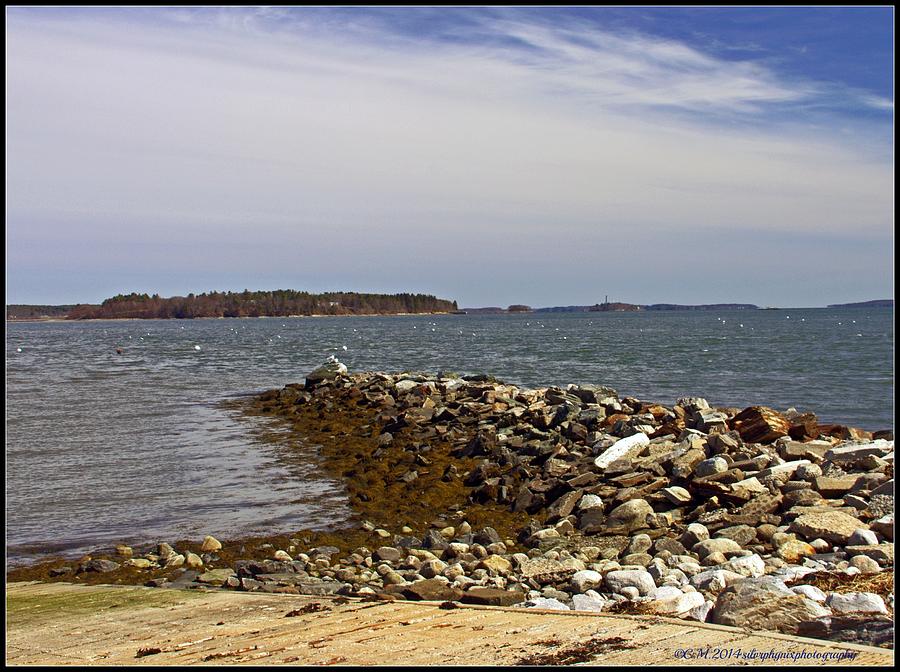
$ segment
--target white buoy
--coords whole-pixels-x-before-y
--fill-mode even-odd
[[[194,345],[194,350],[196,351],[200,351],[201,349],[202,348],[198,345]]]
[[[343,345],[342,348],[345,351],[349,350],[348,349],[346,345]]]
[[[22,348],[20,346],[18,349],[17,347],[17,352],[20,353],[22,352]]]

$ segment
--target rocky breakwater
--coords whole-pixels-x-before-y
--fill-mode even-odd
[[[265,393],[254,401],[254,412],[279,417],[319,445],[324,468],[341,477],[360,520],[329,544],[308,545],[309,537],[260,546],[266,557],[237,560],[213,573],[196,568],[189,581],[241,590],[367,596],[371,599],[412,599],[557,609],[652,614],[857,643],[893,646],[893,435],[819,423],[814,415],[763,408],[713,408],[703,398],[681,398],[673,406],[644,402],[599,385],[524,389],[484,376],[352,373],[332,361],[301,383]],[[159,563],[161,553],[146,556]]]

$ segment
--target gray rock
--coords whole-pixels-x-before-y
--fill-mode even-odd
[[[570,610],[569,606],[558,600],[553,598],[538,597],[536,598],[530,599],[524,603],[524,606],[530,608],[551,610],[568,611]]]
[[[606,522],[606,527],[609,531],[613,531],[619,533],[628,533],[640,529],[646,528],[648,517],[653,514],[653,510],[649,503],[642,499],[634,499],[626,502],[611,511]]]
[[[341,363],[332,355],[328,359],[324,364],[314,370],[306,376],[306,386],[309,388],[326,381],[333,380],[348,373],[347,367]]]
[[[644,553],[652,547],[653,543],[652,539],[646,534],[639,534],[632,537],[628,545],[625,550],[625,554]]]
[[[104,573],[114,571],[120,567],[119,563],[110,560],[102,559],[92,559],[78,566],[77,571],[79,573],[89,572],[94,573]]]
[[[729,467],[728,461],[722,457],[717,456],[700,461],[694,468],[694,475],[699,477],[706,476],[727,471]]]
[[[690,580],[690,584],[697,589],[706,592],[714,594],[718,594],[730,585],[743,580],[745,578],[742,574],[722,569],[710,569],[694,574]]]
[[[894,637],[894,620],[886,616],[862,615],[823,616],[814,620],[800,623],[797,633],[800,636],[833,641],[881,647],[889,647],[893,645]]]
[[[781,582],[771,577],[748,578],[728,587],[720,593],[710,617],[713,623],[744,628],[749,628],[795,634],[800,623],[831,614],[828,609],[805,597],[792,592]]]
[[[847,541],[847,545],[877,545],[879,542],[877,535],[872,531],[868,529],[856,529]]]
[[[691,547],[691,551],[699,555],[702,559],[713,553],[720,553],[725,554],[738,552],[743,550],[739,544],[732,540],[727,538],[714,538],[699,542]]]
[[[602,612],[608,602],[592,591],[593,594],[575,594],[572,598],[574,610],[579,611]]]

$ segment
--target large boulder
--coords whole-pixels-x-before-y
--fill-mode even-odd
[[[712,622],[723,625],[795,634],[800,623],[831,615],[830,610],[808,598],[794,593],[779,580],[767,577],[749,578],[730,585],[719,594],[714,608],[710,616]]]

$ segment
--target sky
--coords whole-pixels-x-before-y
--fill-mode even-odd
[[[171,296],[203,291],[288,288],[311,291],[422,292],[457,300],[461,307],[585,305],[604,301],[695,304],[729,302],[798,307],[893,297],[894,139],[893,7],[652,7],[350,8],[48,8],[6,7],[6,299],[8,303],[54,304],[91,303],[132,291]]]

